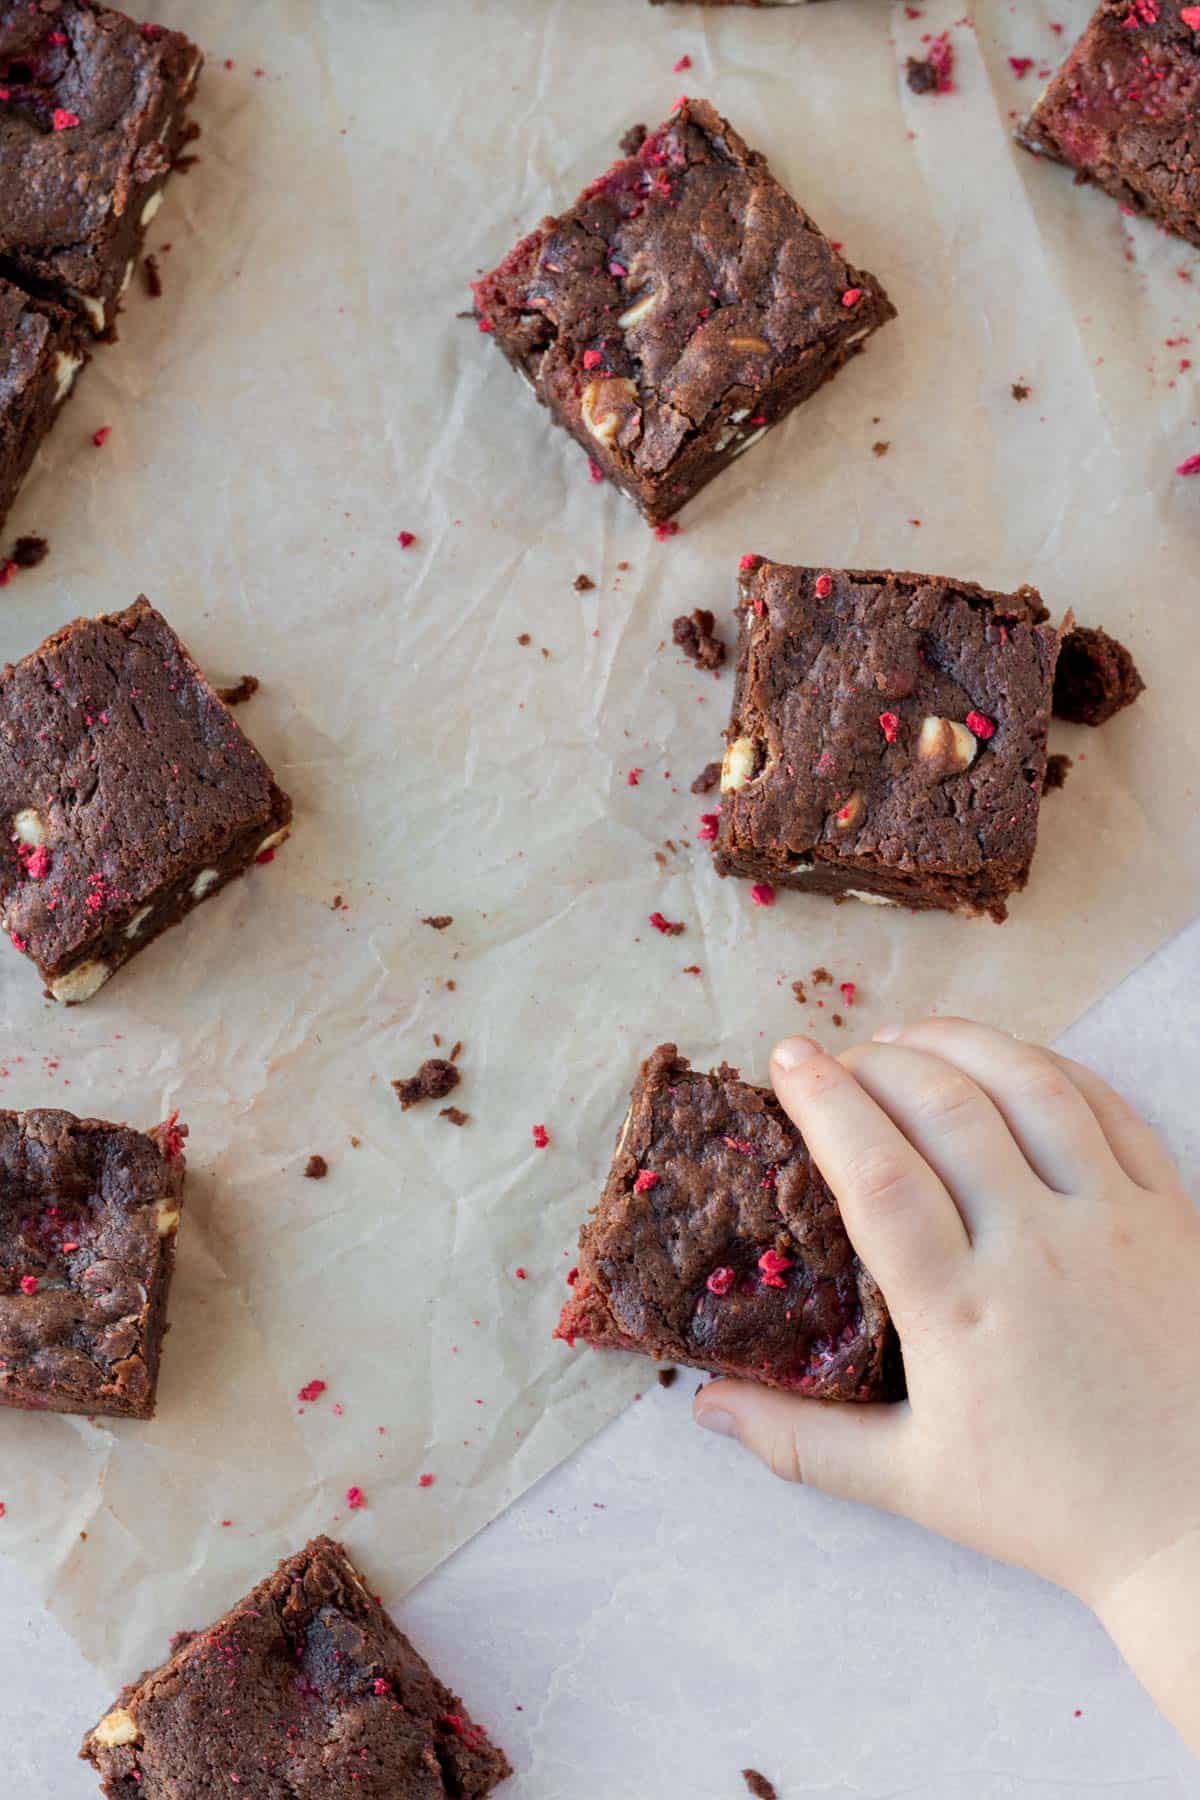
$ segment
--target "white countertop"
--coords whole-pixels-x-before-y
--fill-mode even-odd
[[[1181,1800],[1200,1791],[1196,1765],[1141,1692],[1096,1624],[1074,1601],[1035,1580],[944,1544],[905,1524],[776,1483],[729,1444],[694,1429],[688,1405],[696,1380],[686,1373],[666,1392],[649,1372],[646,1397],[414,1592],[397,1614],[423,1651],[507,1747],[519,1773],[512,1793],[534,1800],[740,1800],[744,1765],[761,1768],[787,1800]],[[4,1795],[86,1800],[97,1792],[89,1770],[73,1761],[76,1742],[114,1696],[35,1601],[17,1568],[0,1561],[0,1739],[5,1747]],[[1200,982],[1200,925],[1193,926],[1069,1032],[1063,1046],[1100,1069],[1158,1121],[1194,1183],[1200,1164],[1195,1095],[1200,1056],[1194,995]],[[163,1643],[173,1630],[207,1621],[164,1618]]]

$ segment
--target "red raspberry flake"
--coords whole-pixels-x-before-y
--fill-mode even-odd
[[[582,359],[584,368],[590,370],[599,366],[603,360],[601,352],[591,348],[584,351]]]
[[[718,1297],[722,1297],[729,1292],[735,1282],[735,1273],[733,1269],[727,1266],[719,1266],[712,1271],[707,1278],[706,1285],[709,1292]]]
[[[272,847],[258,854],[254,860],[257,865],[266,865],[270,863],[275,859],[276,853],[276,848]]]
[[[894,712],[886,711],[879,715],[878,721],[886,741],[890,744],[896,741],[899,729],[899,718]]]
[[[844,292],[841,298],[842,305],[847,308],[852,308],[857,305],[862,296],[863,290],[859,287],[851,287]]]
[[[833,585],[832,577],[828,573],[823,573],[816,578],[814,589],[816,596],[820,598],[826,598],[832,593]]]
[[[1177,466],[1176,473],[1183,476],[1188,476],[1200,474],[1200,454],[1196,454],[1187,458],[1184,462]],[[1200,15],[1200,8],[1193,9]]]
[[[632,767],[627,774],[627,785],[631,787],[635,787],[639,785],[641,776],[644,772],[641,767]]]
[[[759,559],[754,553],[744,553],[739,559],[739,569],[743,571],[748,571],[754,568],[758,565]]]
[[[759,907],[769,907],[775,903],[776,895],[774,887],[767,883],[756,883],[751,887],[750,894],[752,902]]]
[[[622,278],[628,274],[628,268],[614,258],[608,264],[608,272],[618,278]]]
[[[523,1281],[527,1279],[527,1269],[523,1266],[518,1266],[514,1271],[516,1278]]]
[[[0,1502],[0,1519],[3,1519],[6,1515],[7,1508],[4,1502]]]
[[[731,1135],[725,1135],[722,1140],[726,1146],[743,1155],[750,1156],[755,1154],[754,1145],[748,1140],[738,1138]]]
[[[486,334],[494,333],[495,329],[495,324],[485,317],[481,316],[477,322],[479,332]]]
[[[140,25],[139,30],[143,38],[151,42],[160,40],[165,33],[165,28],[158,24],[147,22]]]
[[[398,535],[398,542],[403,549],[407,549],[413,546],[416,542],[416,536],[413,532],[406,530],[402,530]]]
[[[65,45],[68,41],[66,34],[60,30],[50,32],[48,39],[51,44],[58,45]]]
[[[82,1246],[77,1242],[64,1242],[61,1247],[61,1253],[65,1255],[75,1252]]]
[[[436,1480],[436,1476],[431,1472],[424,1472],[419,1475],[418,1480],[418,1486],[423,1489],[427,1489],[433,1486]]]
[[[92,441],[95,447],[101,448],[107,443],[112,431],[112,427],[105,425],[95,431]]]
[[[573,1266],[568,1272],[566,1279],[568,1287],[574,1287],[579,1277],[579,1270],[577,1266]]]
[[[634,1193],[639,1194],[651,1191],[660,1183],[660,1176],[656,1173],[647,1169],[641,1169],[634,1182]]]
[[[17,950],[23,952],[27,951],[28,946],[27,941],[20,937],[18,933],[14,931],[10,931],[9,935],[12,943]]]
[[[1034,65],[1034,58],[1010,55],[1008,59],[1011,68],[1018,79],[1022,79]]]
[[[784,1272],[792,1266],[792,1259],[772,1248],[765,1251],[758,1260],[758,1266],[762,1274],[763,1285],[781,1289],[785,1287]]]
[[[367,1504],[365,1495],[361,1487],[354,1485],[347,1490],[345,1498],[347,1506],[353,1511],[363,1509]]]
[[[665,541],[678,534],[681,528],[678,522],[674,520],[658,523],[654,528],[656,538],[660,541]]]
[[[18,566],[15,561],[9,559],[0,564],[0,587],[4,587],[10,584],[19,571]]]
[[[388,1681],[384,1678],[380,1677],[376,1677],[373,1681],[372,1686],[372,1691],[378,1697],[384,1697],[390,1694],[392,1690]]]
[[[52,117],[53,131],[59,132],[79,126],[80,120],[79,115],[65,108],[55,108]]]
[[[604,479],[604,475],[602,470],[597,462],[593,458],[589,458],[589,479],[594,484],[600,484]]]
[[[685,52],[673,66],[673,72],[681,72],[692,67],[692,60],[689,55]]]
[[[50,855],[44,845],[32,846],[21,845],[18,849],[18,854],[21,859],[25,873],[31,879],[38,880],[44,877],[50,867]]]
[[[182,1155],[184,1140],[188,1134],[187,1126],[178,1124],[179,1113],[177,1108],[164,1123],[160,1129],[160,1138],[163,1156],[168,1160],[174,1160]]]
[[[677,936],[682,934],[685,929],[684,922],[670,922],[660,911],[656,911],[649,916],[649,922],[656,930],[665,935]]]
[[[535,1124],[532,1128],[532,1137],[535,1147],[542,1149],[548,1146],[550,1141],[548,1130],[544,1124]]]
[[[312,1402],[318,1399],[320,1395],[326,1391],[327,1383],[320,1379],[313,1379],[303,1386],[298,1393],[298,1399],[302,1402]]]
[[[701,814],[699,828],[697,836],[700,841],[715,841],[718,835],[719,823],[719,816],[716,812]]]
[[[847,1006],[854,1006],[857,994],[857,985],[851,981],[846,981],[840,984],[839,990]]]
[[[970,711],[967,716],[966,721],[967,726],[977,738],[986,741],[994,735],[997,727],[995,721],[977,711]]]
[[[38,1279],[32,1275],[25,1275],[20,1278],[20,1287],[23,1294],[27,1296],[33,1296],[38,1290]]]
[[[1194,31],[1200,32],[1200,6],[1189,6],[1181,9],[1180,16],[1181,22]]]

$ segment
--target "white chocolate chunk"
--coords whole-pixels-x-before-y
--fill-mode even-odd
[[[734,424],[742,423],[749,415],[749,408],[739,408],[731,412],[729,416],[730,422]]]
[[[44,822],[40,814],[34,809],[26,808],[13,815],[12,822],[13,833],[16,839],[27,845],[38,846],[45,843],[47,835]]]
[[[603,377],[590,382],[581,397],[581,416],[589,432],[601,442],[612,443],[637,410],[637,393],[632,381],[622,377]]]
[[[90,960],[78,965],[49,984],[50,992],[55,999],[68,1004],[80,1003],[92,997],[109,978],[112,971],[103,961]]]
[[[651,291],[637,301],[618,318],[618,325],[623,330],[627,330],[644,319],[657,304],[659,297],[657,292]]]
[[[76,291],[75,297],[88,316],[97,332],[103,332],[106,326],[107,318],[104,304],[99,299],[81,294]]]
[[[790,869],[790,873],[794,875],[802,875],[812,872],[814,865],[812,861],[802,859],[793,863]]]
[[[290,834],[290,826],[286,826],[267,836],[259,845],[255,855],[260,856],[284,842]]]
[[[970,767],[978,751],[978,740],[965,724],[930,714],[923,719],[917,742],[917,755],[922,761],[937,763],[945,773],[961,772]]]
[[[752,777],[756,759],[755,741],[747,737],[737,739],[727,747],[723,760],[720,784],[720,792],[736,792],[745,786]]]
[[[55,359],[55,373],[56,381],[54,399],[56,405],[61,403],[71,391],[78,373],[84,362],[83,357],[64,352],[57,352]]]
[[[109,1749],[137,1742],[141,1733],[131,1713],[126,1708],[116,1708],[102,1719],[91,1735],[94,1741]]]
[[[741,443],[732,453],[735,458],[743,454],[766,434],[767,427],[764,426],[754,432]]]
[[[200,871],[191,885],[191,895],[194,901],[201,901],[212,889],[219,879],[219,871],[214,868],[208,868]]]
[[[133,275],[135,265],[134,260],[130,259],[127,263],[122,279],[121,285],[119,291],[119,295],[122,296],[127,292]]]
[[[859,890],[845,890],[847,897],[854,898],[864,903],[877,906],[896,906],[900,902],[890,897]]]
[[[176,1232],[180,1222],[181,1214],[179,1208],[171,1201],[162,1200],[156,1203],[156,1223],[158,1237],[166,1237]]]
[[[140,220],[141,229],[147,228],[157,215],[163,203],[164,197],[164,191],[161,187],[147,199],[142,209]]]
[[[127,923],[124,929],[124,936],[128,939],[135,938],[140,932],[142,927],[152,912],[152,906],[148,904],[138,909]]]

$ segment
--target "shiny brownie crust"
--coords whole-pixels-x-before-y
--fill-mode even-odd
[[[600,1203],[582,1231],[577,1275],[556,1334],[563,1339],[628,1350],[825,1399],[872,1401],[898,1392],[896,1345],[883,1295],[850,1246],[834,1197],[771,1091],[746,1084],[726,1065],[709,1074],[694,1071],[671,1043],[658,1047],[643,1066]]]
[[[683,99],[668,121],[588,188],[567,213],[546,220],[473,288],[480,321],[553,416],[584,447],[596,470],[633,499],[649,522],[664,522],[703,485],[838,370],[895,311],[876,279],[850,265],[776,181],[766,163],[706,101]]]
[[[367,1590],[342,1546],[320,1536],[292,1557],[207,1631],[183,1634],[169,1660],[123,1690],[115,1706],[86,1738],[81,1755],[97,1769],[108,1800],[210,1800],[217,1794],[242,1792],[266,1800],[481,1800],[511,1773],[507,1759],[432,1671]]]
[[[1026,883],[1036,839],[1058,639],[1036,589],[1000,594],[946,578],[910,574],[790,567],[746,555],[740,575],[740,644],[714,854],[719,874],[918,909],[937,908],[1004,919],[1008,897]]]

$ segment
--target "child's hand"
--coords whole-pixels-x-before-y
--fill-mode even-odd
[[[772,1054],[773,1085],[841,1204],[849,1236],[885,1292],[901,1337],[910,1399],[898,1407],[834,1406],[731,1380],[708,1384],[695,1401],[699,1423],[733,1434],[782,1476],[892,1510],[989,1554],[1023,1565],[1071,1589],[1099,1613],[1158,1700],[1200,1748],[1200,1221],[1158,1136],[1103,1081],[1078,1064],[984,1026],[947,1018],[891,1031],[834,1059],[803,1039],[786,1040]]]

